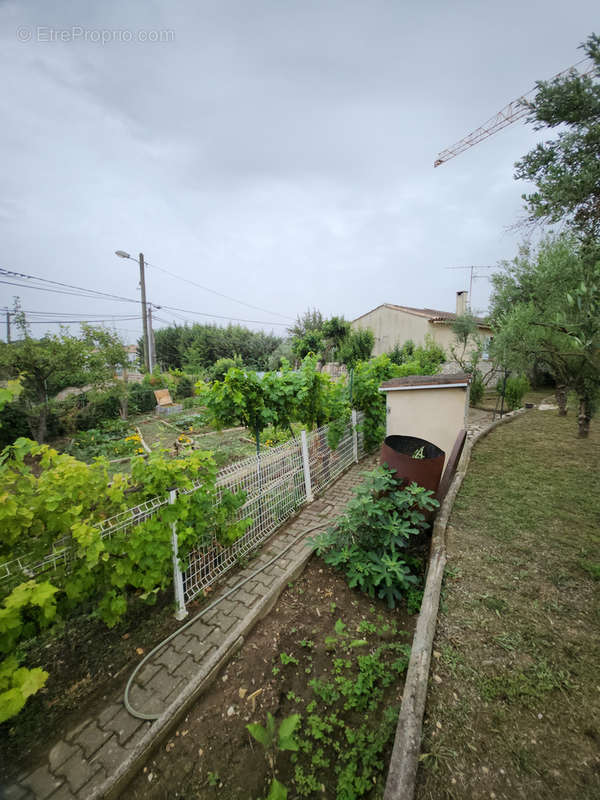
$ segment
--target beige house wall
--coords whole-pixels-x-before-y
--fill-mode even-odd
[[[397,342],[401,345],[410,338],[416,345],[424,344],[426,335],[430,330],[431,326],[426,318],[410,314],[383,306],[368,313],[351,323],[353,330],[360,330],[369,329],[373,332],[375,339],[373,354],[375,356],[391,351]]]
[[[386,435],[397,435],[414,436],[427,440],[442,449],[446,455],[446,464],[459,431],[466,426],[466,417],[468,409],[468,387],[458,387],[452,386],[441,388],[403,389],[386,390],[387,421],[386,428]]]
[[[369,329],[374,333],[375,341],[372,355],[377,356],[391,351],[397,343],[401,345],[410,338],[416,346],[425,345],[425,340],[428,334],[439,345],[445,350],[448,360],[451,359],[450,347],[455,345],[455,336],[452,330],[451,324],[437,323],[430,322],[427,318],[396,309],[382,306],[364,315],[351,323],[352,329],[357,330]],[[489,337],[490,333],[489,329],[481,327],[478,332],[482,338]],[[467,353],[473,348],[469,346]]]

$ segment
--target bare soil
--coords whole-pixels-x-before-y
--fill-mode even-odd
[[[247,733],[246,724],[253,721],[264,725],[269,711],[278,723],[293,713],[302,714],[302,729],[298,736],[313,751],[294,754],[285,752],[275,753],[276,777],[288,788],[288,799],[300,797],[381,797],[402,693],[403,676],[386,667],[390,683],[382,688],[380,701],[370,709],[341,710],[341,701],[324,703],[309,684],[312,679],[335,682],[338,676],[356,678],[356,671],[335,661],[355,661],[382,648],[391,648],[382,655],[390,665],[402,648],[408,653],[416,618],[404,609],[390,610],[382,603],[350,589],[342,577],[314,556],[299,580],[283,593],[275,610],[253,630],[240,651],[220,673],[215,682],[191,710],[168,741],[163,744],[123,794],[132,800],[152,800],[182,798],[256,799],[267,795],[272,774],[263,748]],[[339,731],[357,732],[366,723],[373,737],[379,735],[383,743],[374,757],[356,765],[366,773],[367,790],[359,794],[340,794],[336,788],[336,764],[343,765],[348,743]],[[346,726],[317,742],[305,735],[311,713],[324,720],[334,713],[344,716]],[[293,780],[298,763],[305,772],[315,769],[316,792]],[[335,624],[341,618],[346,632],[336,636]],[[376,682],[369,691],[374,701],[380,688]],[[350,644],[359,637],[365,644]]]
[[[60,631],[50,633],[31,643],[27,653],[27,665],[33,667],[42,667],[50,674],[46,686],[30,699],[18,716],[0,725],[0,783],[8,782],[10,778],[46,760],[48,742],[60,738],[84,718],[99,704],[104,707],[107,698],[120,690],[142,655],[181,624],[174,619],[171,593],[164,593],[154,606],[133,602],[126,618],[111,630],[100,620],[87,613],[74,617]]]

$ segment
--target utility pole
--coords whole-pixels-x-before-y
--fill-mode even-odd
[[[150,363],[149,370],[152,371],[157,362],[156,355],[156,349],[154,333],[152,321],[152,311],[161,309],[161,306],[148,303],[148,327],[149,349],[149,359]]]
[[[153,346],[151,343],[149,333],[149,315],[150,317],[150,330],[151,328],[151,312],[148,312],[148,305],[146,299],[145,273],[144,268],[145,266],[143,253],[139,253],[140,284],[141,294],[142,315],[144,346],[144,364],[147,370],[151,372],[154,359],[151,351]],[[118,257],[135,260],[130,254],[122,250],[116,250],[115,253]]]
[[[7,343],[11,343],[11,336],[10,321],[11,313],[7,308],[5,309],[6,313],[6,325],[7,339]]]
[[[155,362],[155,346],[153,329],[152,324],[152,304],[148,303],[148,317],[147,321],[148,339],[148,363],[147,365],[150,372],[152,372]]]
[[[150,344],[148,330],[148,322],[146,296],[144,261],[144,257],[143,253],[139,253],[140,281],[143,326],[144,340],[144,362],[147,369],[150,373],[152,371],[150,351]]]

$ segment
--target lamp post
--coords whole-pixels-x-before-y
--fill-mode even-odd
[[[144,257],[143,253],[139,253],[139,259],[141,296],[144,346],[144,363],[147,370],[151,372],[151,367],[148,328],[147,309],[145,283],[144,261]],[[115,253],[118,257],[135,260],[129,253],[118,249]]]

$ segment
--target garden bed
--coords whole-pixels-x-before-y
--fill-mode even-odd
[[[175,454],[177,442],[181,446],[194,446],[199,449],[212,451],[218,468],[255,455],[256,451],[255,441],[247,430],[243,428],[216,430],[207,423],[206,413],[199,409],[171,416],[167,421],[152,414],[133,416],[126,421],[114,420],[103,423],[100,427],[77,433],[74,437],[50,442],[51,446],[71,454],[79,460],[90,463],[96,458],[102,456],[110,459],[110,473],[129,472],[129,457],[144,452],[141,440],[136,432],[139,428],[145,444],[153,451],[165,450]],[[263,452],[290,439],[292,435],[289,430],[276,430],[269,426],[261,433],[261,448]],[[295,435],[299,435],[301,425],[296,423],[293,427]]]
[[[172,591],[160,594],[157,604],[150,605],[139,602],[133,606],[127,616],[119,625],[110,629],[99,619],[83,614],[70,620],[61,631],[41,636],[26,647],[28,666],[45,668],[50,673],[46,686],[30,699],[19,715],[0,725],[0,785],[35,764],[39,757],[44,761],[49,739],[58,738],[65,732],[73,728],[99,702],[122,686],[144,652],[181,625],[173,617]]]
[[[303,717],[294,734],[300,750],[275,753],[276,778],[288,788],[288,797],[382,797],[419,597],[415,592],[409,613],[406,605],[395,610],[349,588],[342,577],[314,556],[300,579],[283,593],[274,611],[256,627],[234,659],[223,669],[210,690],[201,698],[126,791],[131,800],[157,800],[161,798],[218,798],[225,800],[266,797],[272,776],[263,747],[249,735],[245,725],[254,722],[264,725],[270,712],[278,725],[295,713]]]

